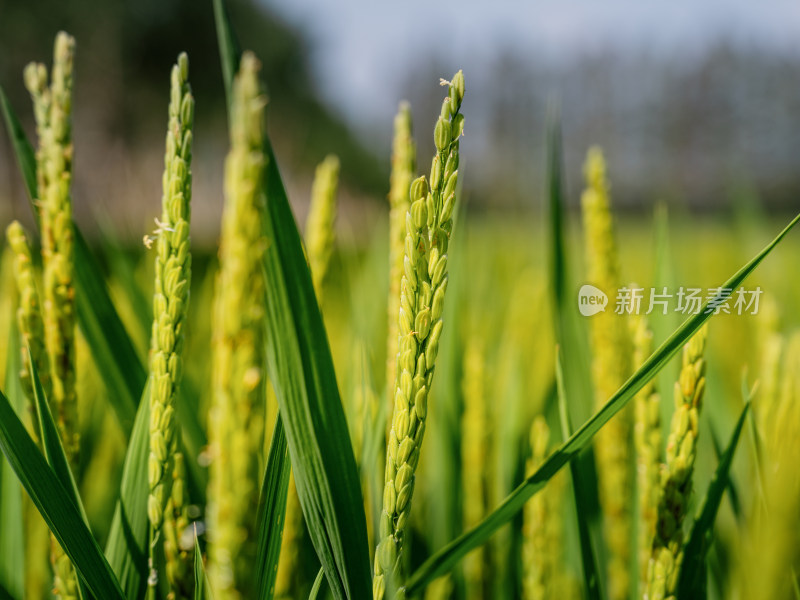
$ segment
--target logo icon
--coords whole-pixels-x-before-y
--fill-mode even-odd
[[[578,307],[581,314],[588,317],[604,311],[608,303],[608,297],[603,291],[594,286],[589,284],[584,284],[580,289],[578,293]]]

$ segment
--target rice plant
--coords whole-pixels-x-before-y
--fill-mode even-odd
[[[747,291],[744,283],[768,255],[790,268],[798,241],[788,237],[798,215],[744,265],[718,260],[731,277],[718,282],[697,258],[700,251],[739,249],[726,231],[701,235],[692,222],[670,232],[680,243],[656,249],[711,289],[675,330],[658,336],[658,315],[637,314],[616,297],[628,275],[659,280],[656,268],[642,266],[648,247],[612,207],[613,156],[589,149],[579,220],[567,211],[557,118],[548,136],[546,251],[531,242],[532,223],[469,211],[460,189],[471,168],[460,159],[474,89],[461,70],[441,83],[440,112],[421,115],[403,101],[395,120],[386,216],[365,242],[343,235],[339,176],[346,164],[331,154],[317,168],[302,236],[278,167],[282,151],[267,136],[271,107],[258,56],[240,48],[222,0],[214,4],[229,128],[223,180],[219,184],[221,232],[212,249],[192,246],[192,193],[195,114],[187,54],[163,72],[166,133],[160,216],[133,252],[84,236],[73,215],[72,171],[83,168],[72,137],[74,39],[62,32],[56,36],[53,68],[33,63],[24,73],[33,106],[13,108],[0,88],[3,116],[32,210],[34,228],[8,222],[0,272],[0,335],[5,336],[0,425],[0,598],[203,598],[468,599],[793,598],[798,594],[800,488],[791,459],[797,454],[798,332],[780,324],[780,311],[791,313],[791,288],[766,278],[776,291],[764,299],[758,319],[720,314]],[[607,297],[582,308],[574,293],[589,284]],[[36,143],[29,141],[17,115],[36,121]],[[420,175],[417,157],[432,155],[430,169]]]

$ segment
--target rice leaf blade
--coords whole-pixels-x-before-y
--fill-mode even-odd
[[[33,502],[92,594],[97,598],[124,599],[118,583],[109,565],[71,498],[30,437],[4,394],[0,393],[0,448]]]
[[[33,384],[33,392],[40,429],[42,444],[47,462],[68,494],[75,507],[79,510],[82,519],[88,528],[89,523],[72,473],[62,444],[53,417],[34,363],[29,361],[29,370]],[[79,592],[82,598],[91,598],[85,583],[82,579],[78,578]]]
[[[230,22],[226,5],[224,0],[213,0],[214,18],[215,20],[223,79],[225,89],[229,120],[233,96],[233,81],[239,62],[241,51]]]
[[[547,148],[546,189],[548,201],[548,208],[550,243],[550,288],[558,314],[556,325],[560,328],[562,335],[565,328],[563,322],[568,313],[565,309],[567,308],[567,259],[564,239],[563,158],[561,136],[560,116],[555,106],[551,106],[548,111],[546,144]]]
[[[324,571],[321,567],[315,579],[309,594],[309,600],[316,600],[319,596],[324,579]]]
[[[426,560],[407,581],[406,592],[409,596],[415,594],[434,579],[450,571],[465,554],[485,543],[494,532],[512,519],[521,509],[527,500],[537,492],[568,462],[588,445],[599,430],[618,412],[625,406],[646,383],[653,378],[711,316],[713,311],[706,312],[709,304],[717,299],[713,298],[704,304],[698,313],[687,318],[619,389],[598,412],[583,425],[546,460],[538,470],[522,482],[499,506],[474,528],[466,532]],[[800,219],[799,213],[771,242],[720,287],[735,290],[745,279],[784,238]]]
[[[689,538],[684,547],[682,564],[678,579],[677,598],[706,598],[706,556],[710,546],[709,541],[720,504],[729,481],[730,469],[747,414],[750,407],[749,399],[743,409],[709,486],[700,511],[693,524]]]
[[[584,589],[589,600],[600,600],[604,597],[601,591],[600,580],[591,534],[587,517],[591,512],[585,505],[587,496],[583,488],[585,482],[579,473],[577,457],[570,461],[570,472],[576,510],[576,516],[578,525],[580,548],[584,582]],[[572,427],[570,421],[560,352],[557,348],[556,355],[556,382],[559,414],[563,438],[569,439]]]
[[[257,519],[258,541],[257,589],[262,600],[272,600],[279,562],[284,521],[286,514],[286,501],[291,468],[286,437],[281,419],[279,414],[274,426],[263,483],[260,494]]]
[[[146,380],[146,371],[126,330],[112,302],[100,268],[79,228],[74,225],[76,306],[79,326],[91,350],[92,357],[108,391],[107,396],[124,432],[129,435],[136,417],[138,402]]]
[[[45,458],[65,489],[69,493],[74,504],[79,511],[84,522],[88,525],[88,519],[81,501],[73,475],[69,467],[68,461],[55,424],[53,417],[34,363],[30,360],[29,369],[33,383],[34,399],[41,429],[41,437]]]
[[[549,286],[555,319],[556,339],[564,354],[570,358],[569,362],[561,365],[563,378],[564,397],[571,402],[565,404],[567,421],[562,415],[562,423],[570,423],[587,419],[592,415],[593,403],[593,386],[590,373],[590,353],[586,333],[571,301],[570,256],[565,242],[566,230],[566,203],[563,172],[564,168],[560,111],[553,101],[548,108],[546,145],[547,149],[546,184],[546,193],[548,200],[548,233],[550,249]],[[576,471],[574,478],[580,488],[580,505],[579,540],[581,535],[580,526],[588,526],[587,539],[604,539],[599,505],[598,478],[593,448],[589,446],[572,463]],[[602,581],[605,571],[602,554],[595,556],[594,571],[600,578],[597,585],[602,589]]]
[[[267,352],[270,375],[276,393],[289,445],[298,494],[312,540],[335,598],[366,598],[371,592],[371,583],[364,506],[358,473],[333,367],[331,355],[296,225],[289,206],[271,147],[267,141],[267,188],[268,208],[265,220],[266,238],[273,241],[265,254],[265,267],[267,286]]]
[[[0,86],[0,106],[2,110],[7,130],[29,197],[35,196],[36,182],[36,167],[34,151],[30,144],[19,120],[12,108],[2,86]]]
[[[4,598],[3,591],[10,599],[23,600],[25,588],[24,576],[25,570],[25,544],[22,495],[21,485],[4,457],[0,453],[0,556],[4,556],[0,563],[0,598]],[[5,390],[14,409],[18,414],[27,403],[17,375],[20,370],[20,360],[19,337],[16,327],[12,325],[10,332],[7,353]]]
[[[196,528],[195,526],[194,537],[194,563],[193,561],[195,584],[193,596],[195,600],[205,600],[212,597],[205,567],[203,560]]]
[[[310,536],[335,598],[368,598],[372,591],[364,505],[358,473],[334,371],[329,347],[296,223],[292,213],[271,145],[267,138],[264,151],[267,161],[264,185],[267,199],[267,210],[264,217],[264,234],[270,245],[264,255],[266,286],[266,307],[268,371],[274,388],[286,433],[297,490]],[[239,55],[223,1],[216,0],[215,17],[226,89],[231,91]]]
[[[124,462],[119,494],[105,550],[105,554],[112,569],[117,576],[126,598],[137,599],[142,597],[147,576],[147,550],[149,527],[147,516],[149,440],[149,382],[142,396]]]

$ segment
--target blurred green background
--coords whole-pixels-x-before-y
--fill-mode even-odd
[[[392,117],[400,99],[412,101],[421,170],[426,170],[431,151],[430,134],[440,94],[435,82],[463,67],[468,81],[464,191],[471,210],[507,213],[535,210],[541,203],[544,168],[544,130],[548,101],[562,106],[568,201],[576,208],[583,158],[589,144],[600,144],[607,154],[616,208],[649,216],[657,200],[668,202],[670,209],[711,212],[726,220],[735,210],[791,213],[800,189],[796,158],[800,153],[800,130],[794,121],[800,112],[800,26],[791,2],[770,2],[757,10],[742,2],[677,3],[644,11],[628,0],[605,3],[602,10],[582,0],[570,9],[548,2],[530,6],[506,0],[493,4],[469,3],[453,11],[447,2],[379,4],[356,0],[330,4],[317,0],[233,0],[229,7],[243,43],[261,56],[270,99],[270,130],[298,217],[304,217],[313,166],[331,151],[341,157],[343,175],[343,227],[362,233],[385,210]],[[121,234],[135,241],[149,228],[158,206],[169,69],[179,51],[189,52],[197,110],[194,231],[196,241],[211,244],[216,238],[221,207],[221,170],[226,145],[221,81],[211,3],[176,0],[39,2],[34,6],[15,0],[0,1],[0,81],[32,134],[32,116],[21,73],[28,60],[50,61],[54,32],[64,28],[78,39],[75,109],[75,211],[86,229],[96,214],[112,215]],[[6,138],[0,143],[0,221],[29,216]]]

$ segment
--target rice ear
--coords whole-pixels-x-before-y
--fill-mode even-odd
[[[450,95],[457,99],[453,106],[449,96],[443,101],[442,114],[437,122],[434,135],[438,152],[434,155],[429,183],[423,176],[412,183],[410,193],[410,208],[406,215],[406,236],[404,248],[404,274],[401,282],[398,327],[398,369],[395,383],[393,415],[387,444],[384,494],[378,545],[374,563],[373,596],[375,600],[382,600],[388,592],[392,596],[403,581],[403,558],[404,538],[414,489],[415,473],[425,429],[428,396],[433,380],[434,368],[443,326],[442,315],[447,282],[447,253],[452,224],[452,201],[443,197],[447,187],[445,182],[457,176],[459,138],[460,130],[448,124],[456,119],[463,94],[463,77],[458,74],[454,79],[461,87],[457,89],[449,83]]]

